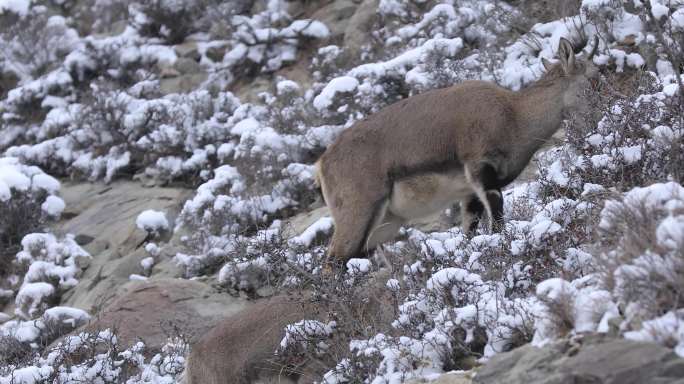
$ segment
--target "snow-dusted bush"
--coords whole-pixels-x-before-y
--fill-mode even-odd
[[[566,156],[554,159],[549,168],[550,175],[547,186],[568,189],[578,194],[583,192],[583,182],[623,191],[658,180],[674,179],[680,181],[684,180],[680,165],[684,159],[684,123],[680,98],[676,96],[677,85],[671,77],[661,81],[651,73],[645,73],[632,80],[634,87],[630,96],[622,96],[608,83],[595,102],[596,109],[589,113],[600,117],[596,124],[592,124],[591,116],[583,116],[569,126],[568,133],[570,145],[565,148]]]
[[[16,255],[16,261],[23,276],[22,283],[16,294],[15,302],[16,308],[15,313],[26,321],[42,314],[50,305],[55,303],[62,292],[76,285],[82,270],[88,266],[91,256],[76,243],[71,234],[59,241],[54,235],[46,233],[33,233],[25,236],[22,240],[22,251]]]
[[[66,18],[58,15],[50,15],[45,7],[40,6],[31,8],[30,14],[19,19],[7,27],[0,28],[0,52],[4,53],[0,61],[7,71],[15,72],[21,80],[38,77],[44,74],[53,66],[57,65],[74,47],[78,39],[78,33],[67,26]]]
[[[70,332],[86,323],[91,317],[84,311],[76,308],[56,306],[45,311],[41,316],[29,321],[16,319],[10,320],[0,324],[0,352],[0,361],[4,361],[0,369],[0,376],[7,373],[1,369],[9,369],[14,366],[19,366],[30,363],[36,353],[59,337]]]
[[[231,38],[231,48],[223,58],[222,63],[231,69],[236,77],[247,75],[252,76],[260,72],[269,72],[276,71],[284,65],[295,61],[298,47],[301,41],[308,39],[323,39],[329,36],[329,29],[319,21],[309,19],[293,20],[287,12],[287,4],[281,0],[273,0],[268,2],[266,8],[263,12],[252,15],[235,15],[230,19],[233,27]]]
[[[620,306],[625,319],[622,329],[639,329],[639,325],[648,320],[670,313],[681,320],[681,316],[675,316],[675,312],[684,308],[684,302],[681,297],[684,279],[684,261],[681,256],[681,251],[684,247],[684,188],[678,183],[670,182],[635,188],[626,193],[621,200],[611,200],[607,202],[602,214],[600,228],[606,235],[606,250],[600,260],[607,286],[611,289],[616,301]],[[679,348],[684,347],[684,340],[680,340]],[[672,336],[678,340],[682,336]]]
[[[108,329],[97,332],[68,336],[47,352],[44,357],[37,356],[21,365],[10,364],[0,367],[0,383],[5,384],[14,383],[75,382],[140,384],[145,383],[173,383],[180,379],[185,363],[184,357],[188,349],[188,343],[180,338],[169,339],[160,352],[150,355],[142,341],[130,346],[119,346],[116,334]]]
[[[238,103],[230,93],[221,93],[214,99],[205,91],[199,91],[184,95],[170,95],[161,99],[145,100],[122,91],[107,91],[94,87],[91,101],[87,105],[73,104],[64,109],[60,108],[53,109],[48,116],[55,116],[44,121],[42,129],[47,130],[58,124],[58,136],[35,145],[12,146],[7,152],[30,162],[52,167],[54,172],[95,179],[104,178],[107,182],[123,171],[133,172],[143,170],[148,174],[165,181],[184,176],[202,177],[216,161],[216,148],[212,143],[228,140],[229,131],[223,125]]]
[[[134,3],[129,6],[132,22],[141,35],[145,36],[160,37],[170,44],[174,44],[181,43],[187,36],[196,31],[196,23],[206,9],[213,1],[206,0],[200,1],[166,0],[151,0],[138,3]]]
[[[40,229],[49,220],[59,217],[64,208],[64,203],[57,195],[60,187],[60,183],[37,167],[22,164],[15,158],[0,158],[0,214],[3,218],[0,222],[0,270],[0,276],[5,276],[10,270],[12,258],[20,248],[20,242],[26,234]]]

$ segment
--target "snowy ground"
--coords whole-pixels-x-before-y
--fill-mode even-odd
[[[163,211],[142,211],[135,225],[153,235],[169,230],[184,231],[186,250],[174,256],[187,278],[208,276],[230,289],[252,291],[275,281],[278,289],[305,285],[302,273],[317,274],[333,222],[325,217],[295,238],[283,240],[285,220],[308,209],[314,199],[313,162],[343,129],[395,100],[467,79],[483,79],[517,91],[543,74],[542,58],[552,59],[561,36],[580,46],[598,36],[600,44],[594,63],[602,67],[602,85],[591,114],[568,120],[564,143],[538,154],[539,173],[531,180],[516,183],[505,191],[506,226],[499,234],[481,230],[470,239],[457,228],[431,234],[405,227],[405,237],[382,251],[387,258],[401,261],[387,287],[397,297],[397,316],[389,331],[347,341],[346,353],[325,376],[325,382],[398,383],[410,377],[427,377],[444,371],[465,355],[483,359],[528,342],[539,345],[580,332],[605,332],[663,344],[684,357],[684,171],[684,110],[678,84],[684,40],[684,1],[630,1],[584,0],[577,15],[540,24],[512,2],[480,0],[412,1],[380,0],[374,29],[359,58],[347,59],[344,46],[330,45],[330,28],[321,22],[291,15],[285,1],[271,0],[250,11],[232,15],[230,6],[210,4],[205,10],[184,1],[157,1],[157,8],[134,2],[127,3],[120,34],[104,33],[117,11],[115,2],[99,0],[84,8],[69,8],[71,1],[0,0],[0,16],[15,19],[0,35],[2,76],[16,79],[9,89],[0,83],[0,206],[3,255],[0,264],[0,302],[14,302],[14,313],[0,313],[0,342],[23,352],[18,357],[7,354],[0,369],[0,383],[79,382],[173,383],[182,371],[188,345],[173,339],[160,353],[144,354],[144,344],[118,346],[111,331],[69,337],[52,350],[44,349],[52,340],[86,322],[93,314],[59,305],[60,294],[75,287],[91,256],[69,236],[61,238],[45,231],[65,208],[58,179],[67,177],[88,182],[137,176],[161,183],[181,183],[196,190],[172,229]],[[161,95],[160,86],[167,71],[181,60],[173,46],[188,35],[197,42],[198,63],[208,77],[191,92]],[[228,89],[251,77],[270,78],[273,87],[255,102],[240,99]],[[318,339],[334,332],[336,327],[311,321],[290,326],[282,347],[292,343],[291,333]],[[302,84],[273,74],[303,59],[311,75],[311,84]],[[357,259],[349,269],[348,282],[372,272],[373,266]],[[98,347],[101,352],[81,361],[68,358],[78,350]],[[160,251],[150,242],[144,268],[150,269]],[[182,31],[168,20],[187,18],[198,21]],[[92,27],[83,28],[88,8],[94,13]],[[35,55],[26,49],[39,46]],[[224,55],[212,54],[220,46]]]

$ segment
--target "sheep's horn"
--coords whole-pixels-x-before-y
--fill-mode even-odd
[[[599,44],[599,40],[598,36],[595,35],[594,38],[594,45],[591,51],[588,56],[588,60],[592,60],[594,56],[597,51]]]

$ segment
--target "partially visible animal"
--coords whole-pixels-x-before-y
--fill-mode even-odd
[[[537,81],[521,91],[515,92],[485,81],[468,81],[446,88],[433,90],[399,101],[356,123],[342,133],[317,161],[317,182],[334,221],[335,227],[328,255],[328,262],[339,265],[396,236],[398,229],[408,221],[433,215],[460,201],[463,231],[473,234],[482,216],[487,213],[490,230],[500,226],[503,220],[503,198],[501,190],[521,173],[537,150],[560,128],[563,119],[571,113],[588,109],[585,92],[591,88],[600,73],[591,59],[596,51],[598,39],[586,61],[575,57],[573,44],[561,38],[557,54],[560,62],[553,64],[544,59],[545,74]]]
[[[330,368],[325,362],[309,358],[290,364],[285,364],[274,355],[284,335],[285,326],[303,320],[315,320],[326,321],[329,313],[336,313],[336,319],[340,327],[364,326],[370,324],[389,327],[394,315],[390,291],[385,286],[389,276],[389,269],[381,269],[365,284],[355,287],[351,295],[355,299],[350,302],[329,302],[312,299],[312,293],[307,291],[297,295],[280,294],[266,299],[261,299],[240,313],[228,317],[221,321],[195,344],[191,346],[182,384],[276,384],[311,383],[320,379],[322,374]],[[334,335],[330,343],[346,348],[348,342],[340,342]]]

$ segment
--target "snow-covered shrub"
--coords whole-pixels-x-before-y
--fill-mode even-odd
[[[267,122],[271,126],[278,132],[282,134],[304,134],[309,127],[316,125],[315,116],[315,111],[312,107],[310,101],[304,96],[301,87],[296,82],[285,79],[279,79],[276,84],[274,94],[261,94],[267,109]]]
[[[31,8],[30,15],[20,18],[10,26],[0,29],[0,52],[4,53],[1,60],[5,69],[15,73],[22,79],[29,79],[38,77],[44,74],[53,66],[57,65],[74,47],[79,37],[76,31],[68,27],[64,17],[57,15],[50,16],[46,8],[40,6]]]
[[[22,240],[22,251],[16,254],[16,262],[19,266],[19,274],[23,274],[22,283],[16,294],[16,314],[24,319],[29,320],[41,315],[50,304],[54,304],[62,292],[76,285],[82,270],[88,266],[91,256],[74,241],[72,234],[59,241],[54,235],[46,233],[33,233],[25,236]]]
[[[239,103],[230,93],[220,93],[214,98],[206,91],[199,91],[184,95],[169,95],[163,98],[147,100],[119,90],[111,91],[94,86],[88,104],[72,104],[65,108],[53,108],[40,129],[57,137],[32,145],[22,145],[9,148],[7,152],[27,162],[39,164],[50,169],[53,173],[84,177],[93,180],[103,178],[107,182],[123,172],[133,173],[144,170],[146,174],[165,182],[185,176],[191,182],[198,178],[206,178],[211,168],[219,161],[215,143],[228,140],[230,136],[230,128],[225,126]]]
[[[194,254],[178,253],[175,257],[176,262],[184,268],[186,276],[193,276],[211,273],[218,271],[217,277],[220,284],[234,292],[242,291],[250,295],[267,295],[284,286],[299,286],[310,283],[311,274],[319,272],[325,251],[319,243],[312,240],[307,244],[288,241],[283,237],[283,230],[280,220],[275,220],[268,229],[259,230],[255,233],[214,235],[204,233],[204,237],[192,235],[183,240]]]
[[[22,164],[15,158],[0,158],[0,215],[3,219],[0,222],[0,276],[5,276],[11,269],[11,263],[15,255],[20,249],[22,238],[29,233],[40,229],[48,221],[59,217],[64,208],[64,203],[57,195],[60,188],[60,183],[37,167]]]
[[[143,383],[173,383],[180,379],[185,363],[184,357],[188,350],[188,342],[180,338],[172,338],[162,347],[161,351],[148,351],[142,341],[130,346],[119,345],[115,331],[103,330],[98,332],[88,333],[84,332],[77,335],[68,336],[48,351],[43,357],[37,356],[20,364],[12,364],[0,366],[0,384],[13,383],[73,382],[142,384]],[[150,352],[156,352],[153,356]]]
[[[331,73],[313,88],[318,93],[313,101],[314,107],[324,115],[329,123],[342,124],[357,120],[390,104],[413,94],[450,85],[465,79],[494,79],[496,74],[494,68],[500,59],[478,50],[501,39],[506,40],[510,34],[510,23],[507,14],[518,12],[506,4],[498,2],[497,7],[486,1],[462,1],[457,4],[402,1],[382,1],[379,7],[380,27],[373,32],[376,51],[369,54],[375,62],[369,62],[368,56],[363,64],[344,71],[329,69],[317,70],[317,76],[322,77],[321,73]],[[335,63],[335,58],[341,56],[341,51],[333,46],[320,49],[316,64],[316,69],[326,63]]]
[[[681,252],[684,247],[684,188],[677,182],[651,184],[647,187],[638,187],[631,190],[621,199],[607,201],[602,213],[602,219],[599,226],[605,237],[605,250],[600,259],[605,280],[622,309],[629,328],[636,328],[642,322],[684,307],[684,301],[681,296],[684,282],[684,263]]]
[[[283,355],[301,355],[307,353],[304,351],[312,350],[320,354],[324,353],[329,347],[326,343],[335,330],[336,326],[336,321],[331,321],[326,323],[315,320],[303,320],[286,326],[283,338],[280,343],[278,354]]]
[[[56,306],[45,311],[41,316],[29,321],[16,319],[7,321],[0,325],[0,350],[4,352],[0,356],[0,360],[7,359],[0,369],[0,375],[5,373],[1,369],[28,363],[34,358],[34,354],[61,336],[70,332],[86,323],[91,317],[84,311],[76,308]]]
[[[570,281],[559,278],[552,278],[537,285],[536,292],[537,299],[534,343],[541,344],[570,333],[589,332],[604,332],[623,333],[626,337],[638,340],[654,341],[674,349],[681,355],[684,342],[680,331],[682,324],[681,309],[684,305],[681,296],[684,267],[681,257],[684,226],[684,189],[679,183],[669,182],[634,188],[619,198],[607,200],[600,216],[600,222],[597,228],[601,236],[600,254],[587,255],[591,272]]]
[[[297,50],[300,44],[308,39],[323,39],[328,37],[330,30],[320,21],[308,19],[293,20],[286,10],[286,3],[281,0],[268,1],[265,11],[252,15],[235,15],[230,19],[233,27],[231,38],[231,48],[223,58],[223,64],[231,68],[233,75],[239,78],[243,76],[252,76],[261,72],[270,72],[278,70],[284,65],[295,61]]]
[[[197,20],[201,18],[207,7],[215,2],[211,0],[196,1],[192,0],[188,1],[184,0],[150,0],[137,3],[132,3],[128,11],[132,11],[131,18],[132,23],[142,36],[160,37],[170,44],[174,44],[181,43],[189,35],[197,30]]]
[[[563,169],[555,183],[565,188],[572,188],[578,193],[582,192],[582,182],[601,185],[605,188],[616,188],[622,191],[657,180],[673,179],[680,181],[684,180],[680,165],[684,159],[684,120],[682,120],[682,104],[674,94],[677,84],[660,82],[653,74],[646,73],[635,80],[635,93],[627,97],[618,97],[615,90],[606,90],[595,105],[601,118],[596,125],[586,126],[586,118],[584,124],[572,124],[568,133],[572,146],[569,151],[572,155],[565,160],[565,166],[561,158],[556,165]]]

